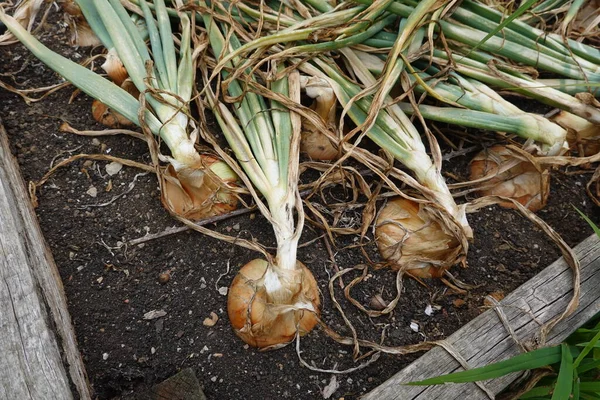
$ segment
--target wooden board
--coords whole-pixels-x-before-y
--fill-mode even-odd
[[[572,295],[572,274],[562,257],[513,292],[500,302],[501,307],[520,341],[530,340],[539,329],[538,323],[544,323],[563,312]],[[418,380],[462,370],[458,362],[443,349],[437,346],[362,398],[364,400],[396,399],[401,400],[465,399],[474,400],[490,398],[473,383],[428,386],[406,386],[401,383]],[[508,334],[494,310],[488,310],[446,339],[473,368],[503,360],[520,353],[519,348]],[[575,313],[555,326],[548,336],[547,344],[557,344],[561,342],[590,318],[600,311],[600,240],[594,235],[585,240],[574,249],[581,263],[581,294],[580,303]],[[494,394],[498,394],[520,375],[515,373],[504,377],[484,382],[485,386]]]
[[[13,400],[44,400],[91,399],[86,373],[78,349],[59,274],[42,234],[16,162],[9,149],[8,139],[0,120],[0,399]]]

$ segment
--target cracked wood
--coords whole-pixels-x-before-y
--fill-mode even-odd
[[[66,400],[74,398],[91,399],[85,370],[77,346],[59,274],[41,232],[15,159],[11,154],[6,134],[0,120],[0,344],[0,400],[45,400]]]

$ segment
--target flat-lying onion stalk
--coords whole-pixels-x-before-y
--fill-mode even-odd
[[[208,100],[226,139],[252,184],[264,197],[266,204],[252,191],[262,213],[272,224],[277,244],[276,258],[256,259],[243,266],[232,283],[228,296],[228,314],[237,335],[248,344],[265,349],[275,348],[288,344],[298,334],[305,334],[317,324],[320,302],[317,284],[311,272],[296,258],[298,242],[304,223],[304,214],[298,188],[299,171],[300,117],[275,100],[268,101],[263,97],[250,91],[244,93],[239,81],[231,80],[228,87],[229,95],[241,99],[234,104],[235,116],[225,105],[216,98],[207,81],[206,86]],[[204,14],[204,19],[212,51],[218,60],[239,48],[240,44],[234,34],[228,35],[228,42],[210,15]],[[291,72],[288,76],[271,82],[270,89],[274,95],[283,96],[300,103],[300,81],[298,72]],[[242,61],[234,56],[224,63],[228,68],[222,71],[223,78],[228,78],[228,70],[235,69]]]
[[[91,71],[47,49],[0,8],[0,19],[33,54],[88,95],[97,99],[136,124],[147,126],[151,132],[161,137],[171,151],[171,156],[166,158],[170,164],[162,176],[162,201],[170,211],[189,218],[197,219],[222,213],[236,207],[237,199],[227,187],[238,179],[228,165],[214,157],[205,158],[198,153],[194,146],[197,134],[195,125],[188,115],[194,80],[194,72],[190,44],[190,23],[187,16],[181,15],[181,33],[180,57],[178,63],[169,20],[162,0],[155,1],[158,18],[158,25],[145,2],[141,3],[149,33],[152,50],[152,57],[139,31],[119,1],[77,0],[95,34],[110,48],[114,47],[138,90],[143,93],[146,107],[142,108],[141,102],[124,90]]]
[[[417,91],[430,93],[437,100],[450,104],[447,108],[420,104],[417,110],[425,119],[480,129],[511,133],[536,142],[539,147],[535,149],[530,143],[526,146],[531,151],[545,155],[557,155],[565,152],[567,130],[541,116],[525,112],[507,101],[481,82],[462,77],[452,71],[443,82],[432,80],[432,75],[414,72],[406,75]],[[517,157],[508,149],[501,146],[497,146],[479,153],[470,164],[471,178],[481,196],[494,195],[512,198],[534,211],[541,209],[546,203],[549,192],[549,174],[538,169],[527,159]],[[355,52],[369,70],[379,74],[382,68],[383,61],[376,56],[360,52]],[[408,114],[412,114],[416,111],[412,104],[398,103],[399,107]],[[514,208],[513,202],[501,202],[500,206]],[[429,71],[436,74],[440,71],[430,66]],[[469,109],[457,108],[458,104]]]
[[[453,47],[454,50],[462,50],[465,55],[473,55],[471,49],[476,46],[481,50],[488,52],[487,60],[494,60],[502,64],[499,59],[495,59],[495,55],[507,58],[513,61],[573,79],[585,79],[595,82],[600,81],[600,67],[597,63],[596,57],[600,52],[592,47],[579,44],[569,49],[560,41],[553,39],[551,45],[547,46],[538,40],[543,34],[532,37],[536,33],[535,29],[517,21],[513,22],[495,36],[482,41],[492,29],[498,26],[498,22],[492,19],[500,15],[499,22],[504,18],[499,12],[479,3],[470,2],[467,4],[477,10],[473,12],[465,6],[457,8],[450,17],[438,21],[439,27],[445,37],[462,45]],[[417,1],[406,0],[392,3],[386,10],[404,17],[409,17],[414,10],[421,4]],[[373,0],[358,0],[364,4],[371,4]],[[453,20],[458,19],[460,24]],[[467,26],[476,25],[477,27]]]
[[[414,71],[410,65],[411,72],[406,74],[411,86],[415,88],[417,92],[430,94],[435,99],[451,105],[447,107],[438,107],[426,105],[419,105],[419,111],[425,119],[468,127],[516,134],[526,139],[530,139],[541,145],[541,153],[545,155],[557,155],[564,151],[565,142],[567,131],[560,126],[539,115],[523,111],[511,103],[502,98],[499,94],[484,84],[475,80],[463,77],[454,72],[447,73],[444,80],[436,80],[428,73]],[[355,50],[356,55],[367,68],[377,76],[383,71],[384,61],[377,56]],[[416,111],[411,104],[399,103],[399,107],[406,113],[412,114]],[[428,71],[435,75],[441,71],[429,66]],[[415,63],[416,67],[424,64]]]

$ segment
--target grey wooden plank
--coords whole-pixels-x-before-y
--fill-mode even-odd
[[[539,329],[539,324],[547,322],[563,312],[572,296],[572,273],[564,260],[560,258],[540,273],[517,289],[500,302],[501,306],[517,337],[522,341],[531,339]],[[412,399],[425,400],[442,399],[446,400],[459,399],[488,399],[487,395],[473,383],[440,385],[427,387],[402,385],[403,382],[414,381],[462,370],[458,362],[443,349],[438,347],[431,350],[368,394],[362,397],[363,400],[388,399],[408,400]],[[509,336],[494,310],[488,310],[450,336],[447,340],[468,362],[471,367],[477,367],[505,359],[520,353],[519,348]],[[600,311],[600,241],[594,234],[578,245],[574,250],[581,263],[581,294],[580,303],[575,313],[556,325],[547,338],[547,345],[560,343],[582,324]],[[520,375],[512,374],[501,378],[487,381],[484,383],[494,394],[498,394]]]
[[[59,274],[43,237],[16,162],[9,149],[8,139],[0,121],[0,352],[0,399],[13,400],[17,399],[54,400],[73,399],[72,386],[76,389],[76,397],[86,400],[91,398],[84,366],[78,350]]]

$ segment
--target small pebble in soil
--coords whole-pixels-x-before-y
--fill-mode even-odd
[[[166,272],[162,272],[164,273],[159,274],[158,279],[159,283],[164,284],[165,284],[169,281],[171,277],[170,273]]]

